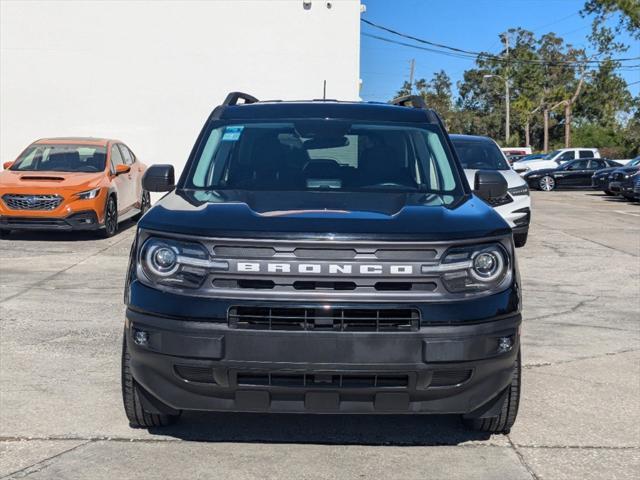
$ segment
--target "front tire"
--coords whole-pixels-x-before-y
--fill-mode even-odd
[[[174,415],[158,414],[147,412],[144,408],[140,399],[140,387],[132,376],[130,366],[130,357],[127,346],[126,333],[123,339],[121,373],[121,384],[123,398],[123,402],[126,415],[132,428],[143,428],[162,427],[174,423],[178,416]]]
[[[541,177],[538,181],[538,188],[543,191],[551,191],[555,189],[556,185],[555,179],[553,177],[549,176],[543,176],[545,177]]]
[[[615,196],[616,194],[608,190],[604,190],[604,193],[608,196]]]
[[[101,232],[103,238],[108,238],[113,236],[117,233],[118,227],[118,219],[117,204],[114,196],[110,196],[107,201],[107,204],[105,210],[105,214],[104,227]]]
[[[150,206],[150,195],[148,191],[143,191],[142,194],[140,204],[140,213],[136,214],[133,218],[136,222],[137,221],[149,210]]]
[[[496,417],[471,419],[463,419],[465,426],[470,429],[481,432],[498,434],[499,433],[506,434],[510,433],[510,430],[515,422],[517,416],[520,398],[521,386],[521,355],[519,351],[517,357],[514,367],[512,381],[508,388],[507,395],[502,406],[500,414]]]

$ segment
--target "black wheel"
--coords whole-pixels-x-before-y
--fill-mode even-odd
[[[104,227],[101,232],[103,237],[107,238],[111,237],[116,234],[118,227],[118,217],[116,200],[112,195],[108,199],[105,211]]]
[[[0,239],[4,239],[8,238],[11,232],[11,230],[8,230],[0,229]]]
[[[524,247],[527,241],[528,235],[528,230],[527,232],[521,233],[515,233],[514,236],[514,243],[516,248],[519,248]]]
[[[615,196],[615,193],[612,192],[608,190],[604,190],[604,193],[608,196]]]
[[[122,358],[122,368],[121,385],[125,412],[131,427],[136,428],[146,428],[167,426],[174,422],[178,417],[178,415],[170,415],[150,413],[145,410],[140,400],[140,391],[141,387],[135,382],[130,370],[130,358],[127,347],[126,338],[123,337]]]
[[[556,183],[554,178],[550,176],[543,176],[545,177],[541,177],[538,181],[538,188],[543,191],[551,191],[555,189]]]
[[[143,191],[140,204],[140,213],[139,213],[132,218],[136,221],[138,221],[150,207],[150,195],[148,191]]]
[[[465,426],[470,429],[477,431],[489,433],[497,433],[508,434],[516,419],[519,405],[521,386],[521,356],[519,351],[517,357],[514,367],[512,381],[508,389],[507,395],[502,406],[501,412],[497,417],[473,419],[463,419]]]

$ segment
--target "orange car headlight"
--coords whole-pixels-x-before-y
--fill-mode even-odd
[[[84,200],[89,199],[93,199],[99,196],[101,188],[96,188],[94,189],[85,191],[75,194],[75,196],[79,199]]]

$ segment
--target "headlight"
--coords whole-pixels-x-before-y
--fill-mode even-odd
[[[97,198],[99,194],[101,189],[99,188],[95,188],[95,189],[84,191],[76,194],[76,196],[80,199],[84,200],[85,199],[92,199]]]
[[[530,194],[528,185],[525,184],[517,187],[509,188],[507,192],[513,196],[529,195]]]
[[[446,289],[452,293],[468,293],[497,290],[508,283],[511,279],[510,257],[505,247],[497,243],[492,244],[453,248],[446,252],[439,265],[422,267],[423,273],[440,273],[442,281]]]
[[[228,270],[228,262],[222,261],[211,261],[205,247],[198,243],[192,242],[186,242],[170,239],[152,237],[145,241],[138,256],[139,273],[138,277],[145,283],[156,285],[171,286],[179,288],[199,288],[207,276],[210,270]]]

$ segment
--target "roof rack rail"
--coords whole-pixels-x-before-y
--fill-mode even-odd
[[[246,93],[240,92],[230,92],[225,99],[222,104],[224,106],[230,106],[237,105],[240,99],[244,100],[245,104],[255,103],[260,101],[255,97]]]
[[[412,107],[414,108],[425,109],[427,108],[426,104],[424,100],[421,96],[415,95],[405,95],[393,99],[388,103],[398,106]]]

